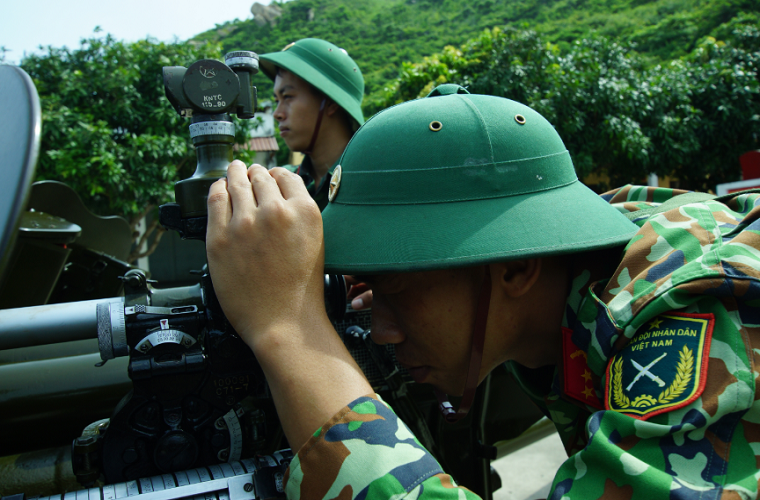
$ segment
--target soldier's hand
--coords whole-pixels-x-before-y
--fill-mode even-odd
[[[229,166],[227,179],[221,179],[211,186],[208,199],[207,252],[210,272],[215,290],[225,314],[235,329],[253,349],[258,337],[277,329],[289,331],[308,325],[308,316],[324,310],[323,287],[323,248],[321,215],[299,176],[279,167],[268,171],[258,164],[246,169],[242,162],[235,161]]]
[[[242,162],[234,162],[229,166],[227,179],[214,183],[209,191],[208,208],[207,252],[210,272],[219,301],[229,321],[253,351],[266,376],[285,435],[294,450],[306,443],[316,429],[350,401],[372,392],[372,388],[336,333],[326,315],[323,290],[324,251],[321,213],[298,176],[282,168],[267,170],[257,164],[246,170]]]
[[[361,310],[371,308],[373,296],[372,291],[368,285],[360,281],[355,276],[346,275],[344,277],[348,285],[350,285],[347,296],[348,300],[351,300],[351,305],[354,310]]]

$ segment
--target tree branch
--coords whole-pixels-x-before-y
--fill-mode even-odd
[[[135,216],[130,220],[130,227],[133,233],[133,243],[136,242],[140,232],[137,232],[137,225],[154,209],[155,205],[153,204],[148,204],[142,212]],[[146,230],[146,234],[150,231]]]
[[[156,223],[152,223],[150,228],[140,240],[140,242],[130,254],[128,258],[128,262],[132,263],[137,261],[138,259],[146,257],[154,253],[162,237],[167,231],[165,228],[161,227]],[[149,247],[145,252],[141,252],[140,249],[151,233],[155,233],[154,239]]]

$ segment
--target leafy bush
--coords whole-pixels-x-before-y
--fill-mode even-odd
[[[173,183],[192,174],[196,161],[188,130],[189,121],[180,117],[165,98],[162,74],[162,66],[186,66],[199,59],[221,57],[221,45],[214,43],[159,43],[149,40],[126,43],[108,36],[83,40],[78,50],[48,47],[42,55],[28,55],[19,65],[32,77],[40,97],[43,119],[40,157],[37,168],[37,180],[58,180],[72,187],[91,210],[102,215],[120,215],[129,220],[133,228],[158,205],[173,200]],[[238,120],[238,142],[243,142],[253,124]]]
[[[564,51],[557,46],[543,41],[535,32],[510,29],[485,31],[459,48],[449,47],[415,64],[404,63],[399,79],[386,87],[383,97],[372,105],[380,108],[425,95],[436,85],[449,82],[466,86],[470,92],[502,96],[526,103],[544,115],[556,128],[572,155],[579,178],[593,173],[607,175],[613,185],[643,181],[648,173],[676,176],[684,188],[710,190],[717,184],[739,179],[738,156],[757,145],[760,117],[760,84],[758,80],[760,32],[756,26],[742,23],[734,26],[731,32],[733,45],[707,37],[688,55],[670,63],[648,67],[646,59],[633,51],[630,45],[619,43],[597,34],[577,41]]]
[[[188,123],[177,115],[164,96],[161,66],[186,65],[198,59],[220,56],[220,47],[214,43],[201,45],[153,43],[150,39],[128,44],[109,37],[85,39],[77,50],[49,47],[43,55],[28,55],[21,63],[21,67],[32,77],[41,99],[43,122],[41,152],[36,178],[64,181],[77,191],[91,210],[104,215],[119,214],[130,220],[141,216],[147,207],[171,200],[179,169],[192,169],[194,156],[187,128]]]

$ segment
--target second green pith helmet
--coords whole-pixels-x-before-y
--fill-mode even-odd
[[[274,80],[278,67],[285,69],[305,80],[339,105],[360,125],[365,122],[361,107],[364,90],[364,79],[358,66],[346,51],[329,42],[319,39],[307,38],[288,45],[282,51],[259,55],[260,67],[269,78]]]
[[[431,270],[600,249],[627,243],[638,228],[578,180],[569,153],[552,125],[531,108],[505,98],[470,94],[460,86],[448,84],[436,88],[429,96],[392,107],[373,116],[351,139],[332,178],[331,201],[323,212],[326,272],[361,274]]]

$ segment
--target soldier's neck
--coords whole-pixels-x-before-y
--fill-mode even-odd
[[[313,169],[312,174],[317,187],[330,169],[340,158],[352,135],[342,127],[332,127],[325,123],[321,128],[313,151],[309,156],[311,160]]]

